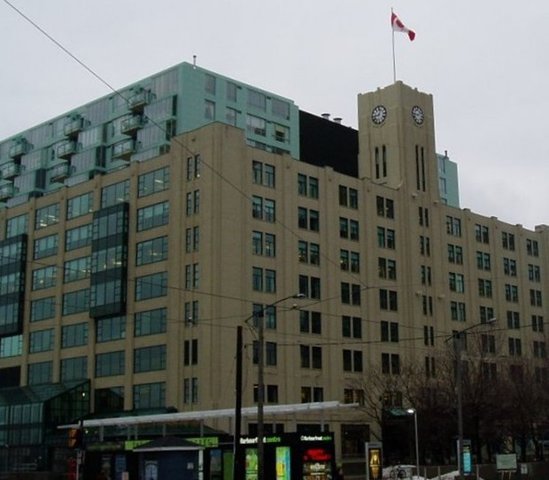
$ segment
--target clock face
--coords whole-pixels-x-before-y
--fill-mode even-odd
[[[387,109],[382,105],[377,105],[372,111],[371,117],[374,124],[378,125],[382,124],[385,120],[387,115]]]
[[[420,107],[416,105],[412,108],[411,113],[413,119],[416,124],[419,125],[423,124],[424,120],[424,113],[421,107]]]

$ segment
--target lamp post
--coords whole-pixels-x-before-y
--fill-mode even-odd
[[[456,369],[457,404],[458,430],[457,457],[457,462],[459,474],[459,479],[463,480],[463,467],[462,463],[463,445],[463,403],[462,399],[463,395],[463,376],[462,353],[464,349],[464,342],[466,332],[479,326],[488,325],[492,325],[496,322],[496,318],[491,318],[485,322],[477,323],[459,331],[454,332],[446,341],[453,339],[454,350],[457,364]]]
[[[407,413],[412,415],[414,416],[414,420],[415,442],[415,449],[417,476],[419,480],[420,471],[419,466],[419,442],[418,431],[417,410],[414,408],[409,408],[408,410],[407,408]]]
[[[257,480],[264,480],[264,391],[264,314],[266,310],[282,302],[291,298],[304,298],[305,294],[300,293],[291,295],[278,300],[266,306],[252,315],[257,320],[258,340],[258,347],[257,352],[258,358],[257,381],[257,450],[258,456],[257,469]]]

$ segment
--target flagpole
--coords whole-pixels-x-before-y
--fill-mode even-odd
[[[391,24],[392,38],[392,51],[393,71],[393,78],[395,84],[396,82],[396,69],[395,48],[395,40],[394,29],[392,25]],[[392,7],[391,10],[391,20],[392,22],[393,9]]]

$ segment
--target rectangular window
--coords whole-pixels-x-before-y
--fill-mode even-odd
[[[502,246],[504,249],[514,251],[515,249],[515,235],[507,232],[502,232]]]
[[[169,220],[169,202],[165,201],[154,205],[138,209],[137,214],[137,231],[142,231],[168,224]]]
[[[392,342],[397,343],[399,340],[399,327],[397,322],[381,321],[380,328],[381,326],[381,342]]]
[[[53,318],[55,317],[56,305],[56,301],[55,297],[51,296],[31,301],[31,313],[30,322],[36,322]]]
[[[183,364],[187,366],[192,365],[198,365],[198,339],[193,339],[191,340],[185,340],[183,348]]]
[[[477,251],[476,254],[477,268],[480,270],[490,271],[491,267],[490,254],[485,252]]]
[[[542,307],[542,293],[540,290],[530,289],[529,294],[530,292],[530,305],[538,307]]]
[[[266,121],[262,118],[253,115],[247,114],[246,117],[246,126],[248,134],[250,134],[265,137],[266,135]]]
[[[34,240],[34,260],[39,259],[54,255],[56,255],[58,251],[58,234],[51,235]]]
[[[198,402],[198,377],[192,377],[190,378],[184,378],[184,385],[183,400],[185,404],[193,404]]]
[[[349,350],[345,349],[342,351],[343,357],[343,370],[349,372],[363,372],[363,355],[361,351],[355,350]]]
[[[64,283],[67,283],[84,279],[89,278],[91,270],[91,256],[87,256],[64,262]]]
[[[51,225],[57,224],[59,221],[59,203],[48,205],[48,206],[37,209],[35,213],[35,230],[47,227]]]
[[[120,375],[124,375],[125,371],[125,352],[123,351],[118,351],[96,354],[95,361],[95,377],[102,377]]]
[[[93,192],[90,192],[71,198],[67,200],[67,220],[73,219],[92,212],[93,210]]]
[[[113,341],[123,339],[125,338],[126,328],[126,316],[117,316],[115,317],[111,317],[96,319],[96,342],[99,343]]]
[[[275,200],[267,199],[257,196],[252,196],[252,216],[257,219],[272,223],[276,221],[276,204]]]
[[[209,94],[214,95],[216,94],[216,77],[210,74],[205,74],[204,79],[204,86],[205,92]]]
[[[459,293],[464,293],[464,286],[465,284],[464,279],[464,275],[453,272],[449,272],[449,287],[450,291],[451,291]]]
[[[396,280],[396,262],[395,260],[379,257],[378,258],[378,272],[379,278],[389,279],[392,280]]]
[[[451,319],[454,321],[465,322],[466,320],[466,306],[464,302],[461,302],[451,301],[450,304],[451,315]]]
[[[419,250],[420,255],[429,257],[430,255],[430,237],[425,236],[421,235],[419,238],[420,249]]]
[[[138,197],[143,197],[169,189],[169,167],[164,167],[138,176]]]
[[[134,334],[136,337],[140,336],[155,335],[153,334],[165,333],[167,329],[167,309],[165,308],[156,309],[147,311],[139,312],[135,314],[135,323]]]
[[[346,338],[362,338],[362,320],[360,317],[342,316],[342,336]]]
[[[539,256],[539,251],[538,240],[526,239],[527,255],[537,257]]]
[[[136,265],[144,265],[162,261],[167,259],[168,255],[168,236],[163,236],[157,238],[137,243],[136,248]]]
[[[155,383],[134,385],[133,390],[133,409],[140,409],[161,408],[166,406],[166,384],[163,382],[159,382]],[[197,388],[197,380],[196,382],[196,386],[194,381],[193,386]]]
[[[88,224],[80,227],[74,228],[66,231],[65,238],[65,250],[68,251],[88,246],[91,244],[92,236],[92,224]]]
[[[88,311],[90,304],[90,290],[87,288],[63,294],[62,315],[69,315]]]
[[[519,338],[515,338],[509,337],[508,341],[509,349],[509,355],[512,356],[521,356],[522,352],[521,344],[521,340]]]
[[[378,247],[383,248],[391,249],[395,249],[395,232],[394,230],[382,227],[377,227]]]
[[[507,324],[509,329],[520,329],[520,313],[516,311],[508,311],[506,312],[507,318]]]
[[[396,375],[400,374],[400,356],[397,354],[382,353],[381,363],[382,365],[382,374],[389,374]]]
[[[266,111],[266,95],[256,90],[248,89],[247,91],[248,97],[247,102],[248,106],[258,109],[262,111]]]
[[[537,315],[533,315],[531,316],[532,330],[535,332],[543,332],[544,330],[544,323],[543,316]]]
[[[505,284],[505,297],[506,301],[515,303],[518,302],[518,289],[517,285]]]
[[[463,264],[463,250],[461,246],[450,244],[448,244],[448,259],[449,263],[459,264],[459,265]]]
[[[517,273],[516,260],[504,257],[503,260],[503,264],[504,274],[508,276],[511,276],[516,277]]]
[[[204,118],[207,120],[214,120],[215,118],[215,114],[216,106],[215,102],[206,99],[205,101],[204,99]]]
[[[308,198],[318,199],[319,195],[319,183],[318,178],[305,175],[306,174],[298,174],[298,195],[305,196],[310,197]]]
[[[379,309],[387,311],[398,311],[398,297],[396,291],[384,289],[379,289]]]
[[[87,367],[87,357],[83,356],[81,357],[77,357],[65,359],[61,359],[60,372],[61,381],[65,382],[68,381],[84,379],[88,378]]]
[[[394,202],[392,199],[388,199],[377,195],[376,200],[377,212],[378,216],[387,218],[394,219]]]
[[[62,337],[61,342],[62,348],[68,348],[78,346],[86,345],[88,341],[88,323],[80,323],[78,324],[63,326],[61,332]]]
[[[487,226],[484,226],[479,224],[475,224],[475,239],[479,242],[487,244],[489,243],[489,230]]]
[[[0,358],[6,358],[18,356],[22,355],[22,346],[23,344],[22,339],[22,335],[15,335],[13,336],[0,338]]]
[[[492,298],[492,282],[491,280],[483,279],[478,279],[478,286],[479,296],[487,298]]]
[[[166,345],[158,345],[156,346],[138,348],[134,350],[134,372],[136,373],[153,371],[166,370]]]
[[[461,237],[461,219],[450,216],[446,216],[446,228],[447,234],[452,236]]]
[[[33,363],[28,365],[28,377],[27,381],[28,385],[34,385],[51,383],[53,374],[53,363],[50,361],[46,361],[44,362]]]
[[[102,209],[106,207],[120,203],[129,201],[129,180],[125,180],[118,183],[107,186],[102,188],[101,195],[101,207]]]
[[[321,283],[320,278],[316,277],[311,277],[304,275],[299,275],[299,293],[304,295],[308,298],[319,299],[321,298]]]
[[[56,285],[57,267],[55,266],[49,266],[37,270],[33,270],[32,275],[32,290],[38,290],[52,287]]]
[[[143,300],[165,296],[167,295],[167,272],[161,272],[153,274],[147,275],[136,278],[135,291],[135,297],[136,301]]]
[[[302,333],[321,334],[321,313],[319,312],[304,310],[300,310],[300,332]]]
[[[298,243],[298,257],[300,262],[304,263],[308,263],[314,265],[320,265],[320,255],[319,250],[320,248],[318,244],[311,242],[301,241],[301,239]]]
[[[536,265],[528,264],[528,275],[529,281],[534,282],[540,282],[541,280],[541,271],[540,266]]]
[[[6,223],[6,239],[11,238],[17,235],[27,233],[28,227],[28,214],[23,214],[18,216],[8,219]]]
[[[33,353],[49,351],[53,350],[54,336],[54,329],[46,329],[44,330],[34,331],[30,333],[29,338],[29,353]]]
[[[275,166],[257,161],[254,160],[252,163],[252,175],[253,183],[258,185],[267,186],[265,187],[275,188]]]

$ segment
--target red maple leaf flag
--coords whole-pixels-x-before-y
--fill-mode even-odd
[[[402,32],[407,34],[411,42],[412,41],[413,41],[416,35],[414,31],[406,27],[395,13],[391,12],[391,23],[393,31]]]

